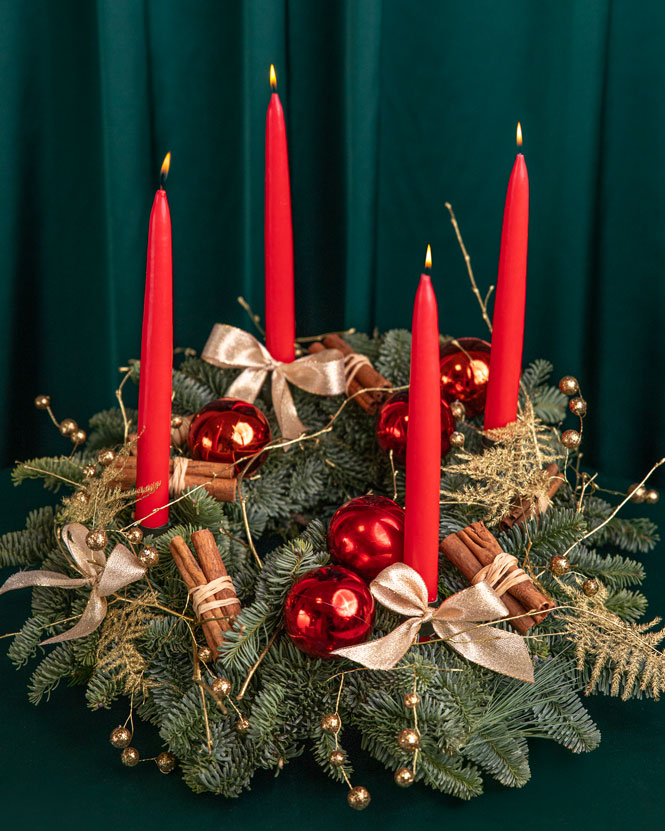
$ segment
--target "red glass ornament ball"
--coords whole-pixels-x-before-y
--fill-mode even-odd
[[[319,657],[328,657],[333,650],[365,641],[370,635],[375,613],[374,600],[365,582],[357,575],[348,569],[337,566],[326,566],[308,572],[293,586],[286,598],[284,616],[286,631],[293,642],[302,652]]]
[[[487,384],[489,376],[490,344],[478,338],[460,338],[456,340],[462,348],[455,345],[451,342],[443,347],[440,354],[440,368],[443,399],[450,403],[456,400],[463,402],[469,419],[482,412],[485,405]]]
[[[402,465],[406,464],[406,452],[408,421],[408,391],[402,391],[392,395],[382,406],[377,418],[376,433],[377,440],[381,448],[387,452],[393,449],[393,457],[396,463]],[[450,436],[455,430],[455,423],[448,402],[442,399],[441,404],[441,457],[445,455],[450,448]]]
[[[260,451],[271,439],[270,426],[264,414],[252,404],[232,398],[219,398],[202,408],[193,419],[188,433],[188,445],[193,458],[222,463],[236,463],[238,459],[244,458]],[[263,454],[251,462],[246,473],[256,470],[265,460],[267,454]],[[240,473],[247,463],[235,464],[236,473]]]
[[[391,564],[402,561],[404,540],[404,510],[392,500],[381,496],[371,495],[353,499],[341,506],[333,516],[328,529],[328,547],[334,562],[352,570],[368,581],[372,580],[378,573]]]

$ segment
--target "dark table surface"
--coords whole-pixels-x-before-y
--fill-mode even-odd
[[[292,829],[316,823],[317,830],[361,828],[372,822],[385,830],[453,822],[468,831],[476,829],[536,831],[562,822],[588,829],[662,829],[661,789],[665,767],[665,702],[642,701],[624,702],[595,696],[587,703],[603,734],[600,749],[578,757],[547,741],[531,742],[532,780],[522,789],[512,791],[487,779],[485,795],[466,804],[418,785],[404,791],[393,784],[391,774],[358,750],[354,751],[355,783],[368,786],[373,800],[368,810],[357,814],[346,806],[345,789],[329,780],[306,755],[290,764],[277,779],[264,772],[256,776],[252,790],[233,800],[191,793],[175,773],[162,776],[151,763],[127,770],[108,741],[108,733],[124,718],[125,710],[91,712],[86,708],[82,688],[59,687],[48,701],[34,708],[26,698],[27,669],[15,670],[5,655],[9,640],[0,643],[0,806],[3,827],[35,829],[94,826],[95,831],[124,828],[135,829],[231,828]],[[7,472],[0,474],[0,532],[21,528],[27,511],[50,500],[36,482],[12,489]],[[665,544],[644,558],[648,574],[644,592],[651,598],[650,615],[665,613]],[[0,597],[0,634],[18,630],[28,614],[29,592],[16,592]],[[152,727],[138,725],[136,744],[149,756],[161,749]],[[665,527],[665,508],[662,504],[645,510]],[[632,513],[645,513],[644,506],[631,507]],[[11,571],[5,568],[0,575],[4,579]]]

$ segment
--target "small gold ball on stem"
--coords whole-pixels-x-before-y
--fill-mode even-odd
[[[645,501],[649,504],[656,504],[659,500],[659,495],[658,491],[654,489],[647,490],[645,497]]]
[[[583,582],[582,587],[583,591],[586,596],[591,597],[595,596],[598,592],[600,588],[600,582],[595,578],[588,578]]]
[[[115,452],[111,449],[101,449],[98,454],[98,461],[101,465],[106,467],[113,463],[116,457]]]
[[[561,442],[567,449],[572,450],[577,449],[581,442],[581,435],[579,431],[572,429],[570,429],[563,432],[561,436]]]
[[[633,484],[629,487],[628,491],[631,501],[635,503],[641,503],[645,501],[648,493],[647,488],[643,485]]]
[[[91,550],[96,551],[104,549],[108,542],[108,536],[105,530],[99,529],[94,529],[89,531],[86,537],[86,544]]]
[[[449,440],[452,447],[459,448],[463,448],[465,441],[465,437],[463,433],[459,431],[455,431],[450,434]]]
[[[37,395],[34,400],[34,404],[37,409],[47,409],[50,405],[50,396],[46,395]]]
[[[63,436],[70,436],[78,429],[78,425],[76,421],[70,418],[66,418],[60,423],[59,427],[60,431]]]
[[[171,419],[171,429],[177,429],[182,426],[183,422],[183,417],[180,415],[173,415]]]
[[[587,413],[587,403],[581,396],[577,396],[569,400],[569,410],[574,414],[580,417],[584,417]]]
[[[72,501],[76,503],[81,506],[87,505],[90,500],[89,496],[85,491],[79,490],[72,495]]]
[[[176,758],[170,751],[164,751],[157,755],[155,761],[157,766],[161,773],[168,774],[173,771],[176,765]]]
[[[557,576],[562,576],[569,572],[571,566],[568,557],[563,555],[555,555],[550,559],[549,568],[552,573]]]
[[[460,401],[456,400],[451,403],[450,406],[451,413],[456,421],[463,421],[466,415],[465,405]]]
[[[321,728],[325,733],[336,734],[341,729],[341,717],[336,713],[330,713],[324,715],[321,719]]]
[[[405,767],[400,767],[395,771],[394,778],[395,783],[400,787],[408,787],[413,784],[415,778],[412,769]]]
[[[352,809],[360,811],[365,809],[370,804],[371,798],[369,791],[363,786],[357,786],[350,789],[347,795],[347,800],[348,804]]]
[[[561,378],[559,382],[559,388],[562,393],[569,396],[575,395],[579,390],[579,383],[575,377],[568,375]]]
[[[397,739],[397,743],[403,750],[414,751],[420,748],[420,736],[417,730],[413,728],[406,728],[399,732]]]
[[[79,428],[71,434],[70,438],[73,444],[78,445],[82,444],[86,441],[87,435],[86,431]]]
[[[91,464],[88,464],[83,467],[82,471],[85,478],[93,478],[96,474],[97,471],[95,465]]]
[[[413,709],[420,704],[421,699],[417,692],[410,692],[405,695],[403,701],[405,707],[409,709]]]
[[[153,546],[146,546],[139,551],[138,556],[139,561],[147,568],[157,565],[160,557],[158,550]]]
[[[140,757],[139,751],[133,747],[126,747],[121,754],[121,760],[123,764],[129,767],[135,766],[139,763]]]
[[[236,723],[236,731],[242,734],[247,733],[250,727],[250,723],[248,719],[244,717],[240,717]]]
[[[144,535],[142,529],[137,526],[132,526],[126,533],[126,537],[128,541],[132,544],[141,544]]]
[[[215,678],[211,683],[211,688],[214,693],[222,697],[226,697],[230,694],[232,687],[230,680],[226,678]]]
[[[198,649],[197,654],[198,660],[202,662],[206,663],[212,660],[213,654],[211,649],[207,646],[203,646]]]
[[[334,767],[339,767],[343,766],[346,760],[346,754],[340,749],[335,749],[330,753],[329,760],[330,764]]]
[[[111,731],[109,738],[109,740],[113,747],[120,749],[128,747],[132,739],[132,733],[126,726],[118,726]]]

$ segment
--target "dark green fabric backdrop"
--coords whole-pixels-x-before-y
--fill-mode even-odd
[[[113,405],[119,365],[138,355],[148,215],[164,152],[174,153],[168,188],[173,221],[177,345],[201,348],[214,321],[247,325],[235,298],[241,293],[262,313],[264,128],[269,64],[275,62],[288,125],[293,188],[298,330],[301,335],[346,327],[406,327],[426,244],[432,242],[442,331],[460,336],[485,333],[443,203],[453,202],[483,291],[495,279],[505,188],[514,156],[515,122],[522,120],[531,186],[529,273],[525,358],[550,357],[558,374],[578,375],[591,408],[584,444],[589,460],[628,484],[663,454],[665,234],[665,4],[658,0],[243,0],[0,0],[0,340],[1,450],[4,461],[70,449],[31,405],[35,393],[50,392],[58,415],[85,421],[94,411]],[[45,758],[34,764],[41,780],[14,800],[11,818],[41,829],[49,813],[34,796],[54,797],[74,779],[62,808],[76,825],[90,819],[84,776],[95,779],[94,800],[104,812],[103,826],[179,822],[200,808],[203,823],[260,819],[261,803],[246,799],[231,809],[206,798],[197,804],[175,781],[145,776],[129,779],[100,748],[91,768],[86,753],[89,728],[98,748],[101,727],[80,708],[79,691],[58,693],[71,709],[28,710],[18,677],[4,696],[13,729],[4,731],[3,759],[13,758],[12,789],[41,753],[40,727],[46,734]],[[665,733],[650,704],[604,709],[610,756],[573,759],[553,748],[537,748],[533,768],[543,765],[526,804],[493,788],[487,807],[451,808],[452,801],[423,793],[418,814],[431,823],[445,805],[445,819],[493,819],[496,828],[540,826],[556,813],[591,827],[601,814],[608,823],[648,817],[647,793],[658,781],[643,780],[639,761],[656,754]],[[302,801],[302,788],[334,801],[340,790],[320,779],[290,778],[281,792],[264,780],[271,814],[262,827],[293,827],[330,802]],[[378,817],[405,824],[411,810],[408,795],[386,787]],[[571,803],[543,813],[542,804],[588,777],[589,790],[577,785]],[[3,498],[2,532],[19,523],[21,503]],[[16,625],[27,599],[12,598],[3,632]],[[141,789],[162,787],[170,798],[160,806],[156,789],[140,811]],[[323,825],[351,820],[340,802]],[[118,797],[100,796],[105,786],[121,788]],[[183,817],[168,810],[181,797]],[[68,761],[59,775],[59,749]]]

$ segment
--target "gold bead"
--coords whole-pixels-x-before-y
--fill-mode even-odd
[[[89,495],[84,491],[78,490],[71,497],[72,501],[82,506],[89,504],[90,499]]]
[[[345,752],[339,749],[334,749],[330,754],[329,759],[329,763],[334,767],[339,767],[343,766],[346,760]]]
[[[341,729],[341,719],[337,713],[330,713],[325,715],[321,719],[321,729],[325,732],[335,734]]]
[[[465,438],[464,434],[458,431],[454,431],[454,432],[450,434],[449,440],[452,447],[458,448],[462,448],[464,446]]]
[[[555,555],[550,559],[549,566],[550,571],[556,576],[560,576],[564,575],[570,571],[570,562],[567,556],[561,555]]]
[[[104,449],[99,451],[98,456],[98,462],[103,466],[108,466],[114,462],[116,454],[112,449]]]
[[[215,678],[211,683],[211,688],[214,693],[222,697],[226,697],[230,694],[232,687],[231,682],[226,678]]]
[[[212,660],[213,654],[211,649],[207,646],[203,646],[198,649],[197,655],[200,662],[208,662]]]
[[[126,537],[128,541],[132,544],[138,544],[142,542],[144,535],[142,529],[137,526],[132,526],[126,533]]]
[[[647,490],[645,497],[645,501],[650,504],[656,504],[659,500],[659,495],[658,491],[654,489]]]
[[[146,546],[139,551],[138,556],[139,561],[147,568],[157,565],[160,556],[158,550],[153,546]]]
[[[419,695],[415,692],[410,692],[405,695],[403,700],[405,707],[409,709],[413,709],[419,705],[421,700]]]
[[[569,404],[569,410],[574,414],[578,416],[583,417],[587,414],[587,403],[581,396],[577,396],[570,399]]]
[[[406,767],[400,767],[395,771],[394,780],[397,785],[401,787],[408,787],[413,784],[415,778],[412,770]]]
[[[413,728],[406,728],[398,733],[397,739],[398,745],[404,750],[414,751],[420,748],[420,736],[417,730]]]
[[[572,450],[577,449],[581,442],[581,435],[579,431],[572,429],[570,429],[563,432],[561,436],[561,442],[567,449]]]
[[[50,405],[50,396],[46,395],[37,395],[34,400],[34,404],[37,409],[47,409]]]
[[[357,786],[350,789],[347,795],[347,800],[348,804],[352,809],[360,811],[366,808],[370,804],[371,798],[369,791],[364,786]]]
[[[171,429],[177,429],[182,426],[183,421],[183,417],[180,415],[173,415],[171,419]]]
[[[140,759],[140,755],[138,750],[133,747],[126,747],[121,754],[121,760],[123,764],[129,767],[132,767],[137,765]]]
[[[588,578],[583,582],[582,587],[584,594],[589,597],[592,597],[597,594],[600,588],[600,582],[595,578]]]
[[[113,747],[120,749],[128,747],[132,739],[132,732],[126,727],[122,726],[118,726],[111,731],[109,740]]]
[[[85,430],[81,429],[77,429],[71,434],[70,438],[73,444],[78,445],[83,444],[87,438],[87,434]]]
[[[244,717],[240,717],[236,723],[236,731],[243,734],[248,732],[250,727],[250,723],[248,719]]]
[[[176,758],[170,751],[164,751],[157,755],[155,761],[157,766],[161,773],[168,774],[173,771],[176,765]]]
[[[633,484],[629,487],[628,491],[631,501],[635,503],[641,503],[645,501],[647,496],[648,491],[644,485]]]
[[[463,421],[466,415],[465,405],[460,401],[456,401],[451,402],[450,407],[451,413],[456,421]]]
[[[559,388],[561,392],[569,396],[575,395],[579,390],[579,385],[576,378],[568,375],[561,378],[559,382]]]
[[[105,548],[108,542],[108,535],[103,529],[95,529],[90,531],[89,531],[86,537],[86,545],[93,551],[101,550]]]
[[[59,427],[60,431],[63,436],[70,436],[78,429],[78,425],[76,421],[70,418],[66,418],[60,423]]]
[[[84,477],[89,478],[93,478],[96,474],[96,466],[92,464],[88,464],[84,466],[82,470]]]

